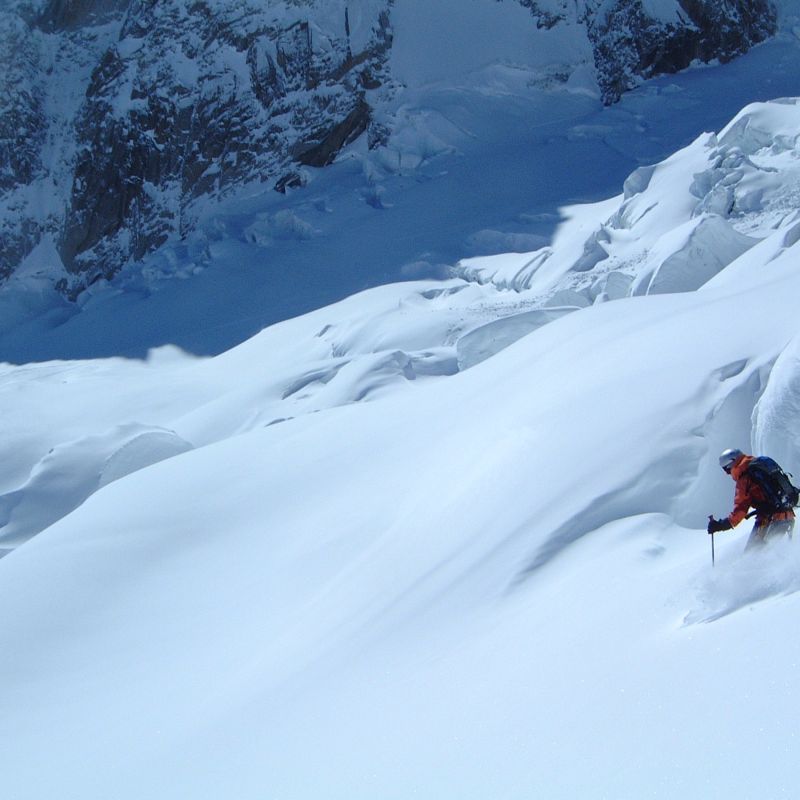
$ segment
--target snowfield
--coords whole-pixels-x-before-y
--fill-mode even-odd
[[[717,137],[704,137],[653,170],[648,181],[635,176],[615,200],[575,210],[561,237],[575,224],[609,231],[609,256],[578,275],[586,285],[609,280],[603,262],[614,259],[637,287],[687,248],[683,229],[698,219],[714,220],[723,241],[738,241],[742,225],[753,243],[698,288],[689,274],[686,285],[610,300],[599,290],[591,305],[541,321],[541,285],[514,292],[461,279],[384,286],[271,328],[218,358],[195,358],[166,348],[145,361],[64,362],[3,368],[2,387],[5,458],[1,576],[4,776],[8,797],[271,797],[280,798],[790,796],[799,774],[793,754],[798,700],[793,676],[800,648],[791,632],[798,605],[800,551],[787,542],[745,559],[739,532],[718,537],[717,567],[712,571],[704,517],[728,511],[733,487],[715,463],[723,446],[758,447],[798,469],[798,452],[785,433],[798,428],[797,217],[778,200],[795,187],[800,101],[750,106]],[[782,181],[736,217],[706,211],[709,192],[776,180],[769,160],[786,161]],[[555,284],[578,294],[582,290],[567,269]],[[697,168],[722,161],[712,182]],[[730,154],[747,167],[724,172]],[[555,239],[550,258],[567,263]]]
[[[800,476],[800,97],[748,105],[717,133],[705,132],[665,160],[637,168],[609,199],[563,206],[551,237],[527,237],[528,250],[463,258],[445,277],[379,286],[274,325],[217,356],[197,356],[173,345],[152,349],[146,359],[105,358],[0,364],[0,609],[0,787],[8,800],[350,800],[588,798],[775,798],[796,796],[800,775],[797,759],[800,550],[791,540],[743,556],[748,524],[717,537],[714,569],[705,520],[730,511],[734,486],[716,463],[726,446],[769,454]],[[307,229],[269,214],[248,232],[255,238]],[[105,286],[96,297],[123,311],[135,301]]]

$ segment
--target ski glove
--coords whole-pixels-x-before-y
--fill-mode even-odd
[[[716,532],[731,530],[732,526],[728,518],[716,519],[712,516],[710,516],[707,531],[710,535]]]

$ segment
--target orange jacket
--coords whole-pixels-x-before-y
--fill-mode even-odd
[[[736,484],[733,510],[728,517],[730,524],[735,526],[745,519],[750,509],[765,505],[768,501],[762,489],[746,472],[754,457],[745,455],[738,459],[734,464],[730,473]],[[756,518],[756,527],[762,527],[774,521],[794,519],[794,513],[791,509],[786,511],[778,512],[771,514],[759,513]]]

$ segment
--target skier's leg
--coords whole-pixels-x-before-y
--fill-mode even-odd
[[[766,528],[755,524],[751,532],[745,547],[745,552],[749,550],[763,546],[765,542],[765,536]]]
[[[769,523],[764,529],[764,540],[771,540],[786,535],[791,539],[794,524],[794,520],[781,519]]]

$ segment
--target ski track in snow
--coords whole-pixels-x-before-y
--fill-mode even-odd
[[[712,622],[745,609],[753,610],[754,604],[791,595],[800,590],[800,555],[794,542],[787,539],[771,543],[761,551],[749,551],[745,554],[741,540],[727,548],[726,559],[718,561],[715,569],[697,578],[695,587],[696,596],[692,607],[687,613],[684,621],[686,625]]]

